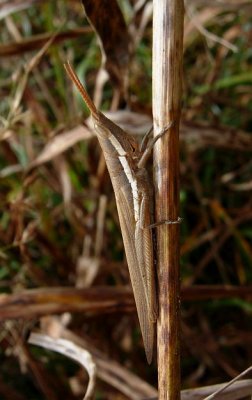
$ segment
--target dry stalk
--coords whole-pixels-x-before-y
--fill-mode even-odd
[[[159,304],[160,309],[157,332],[158,356],[159,400],[176,400],[180,398],[180,353],[179,346],[180,318],[179,305],[180,299],[179,276],[179,226],[177,222],[179,218],[179,129],[181,94],[182,71],[183,35],[183,19],[184,15],[183,0],[154,0],[153,5],[153,109],[154,131],[156,135],[172,121],[174,122],[172,128],[155,144],[154,159],[154,177],[155,185],[156,221],[168,220],[176,223],[164,224],[157,228],[158,254]]]

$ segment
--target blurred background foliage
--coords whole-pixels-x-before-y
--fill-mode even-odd
[[[82,124],[88,113],[65,73],[63,63],[69,59],[99,107],[110,112],[110,116],[129,131],[142,135],[151,123],[151,87],[152,5],[150,1],[122,0],[118,2],[81,1],[0,1],[1,68],[0,75],[0,205],[0,288],[1,292],[0,399],[79,399],[83,397],[86,375],[79,367],[62,356],[26,344],[26,333],[34,327],[54,332],[54,320],[70,333],[85,339],[87,350],[94,348],[101,351],[108,366],[114,360],[152,385],[156,385],[156,365],[147,366],[137,319],[129,292],[114,295],[114,308],[104,312],[101,286],[106,286],[108,291],[129,284],[129,280],[112,188],[97,141],[88,127]],[[251,313],[252,263],[252,174],[251,152],[252,148],[252,40],[251,1],[211,1],[187,0],[186,5],[181,139],[181,257],[182,311],[182,387],[195,387],[229,380],[251,364],[252,357]],[[126,393],[101,375],[96,390],[96,399],[125,399]],[[97,307],[92,306],[92,300],[85,306],[76,294],[78,290],[92,295]],[[69,297],[64,299],[64,287],[71,287]],[[72,311],[65,323],[63,312]],[[53,312],[58,313],[58,317],[45,317]],[[86,19],[83,4],[92,24]],[[233,288],[232,296],[227,290]]]

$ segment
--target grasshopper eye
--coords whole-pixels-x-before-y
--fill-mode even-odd
[[[133,153],[137,151],[138,147],[137,144],[132,141],[130,141],[130,144],[129,142],[131,149],[131,150]]]

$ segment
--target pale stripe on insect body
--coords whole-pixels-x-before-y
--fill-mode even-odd
[[[140,151],[137,141],[97,110],[69,63],[65,67],[69,75],[79,90],[91,113],[94,123],[95,131],[103,152],[110,176],[115,194],[118,213],[129,270],[134,295],[147,358],[149,364],[152,359],[155,324],[158,312],[156,290],[152,233],[152,230],[147,227],[151,224],[150,197],[149,184],[146,171],[144,167],[139,168],[138,164],[142,165],[141,161],[145,151]]]

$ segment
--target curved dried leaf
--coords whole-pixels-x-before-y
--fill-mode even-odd
[[[86,370],[89,376],[89,381],[85,396],[84,396],[83,400],[87,400],[91,399],[94,391],[95,386],[96,374],[96,366],[90,353],[86,350],[77,345],[70,341],[65,339],[55,339],[43,334],[31,333],[28,342],[31,344],[37,345],[42,347],[62,354],[69,358],[73,359],[83,366]]]
[[[36,159],[30,164],[29,169],[30,170],[49,161],[50,161],[60,154],[61,154],[67,150],[78,142],[82,140],[86,140],[90,139],[93,135],[88,129],[83,126],[79,126],[71,130],[63,133],[56,136],[49,142],[46,145],[42,151]]]

